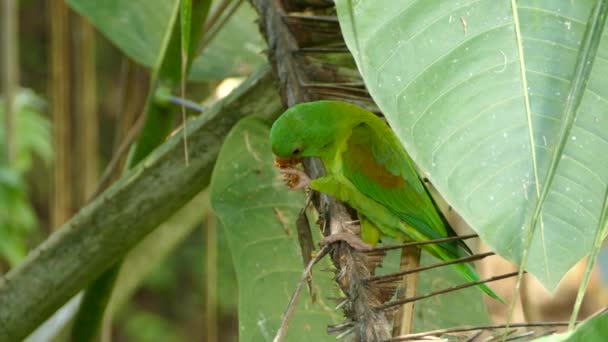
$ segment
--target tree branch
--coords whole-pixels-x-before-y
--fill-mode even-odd
[[[190,166],[185,166],[180,134],[175,135],[94,201],[85,207],[59,230],[40,245],[25,260],[0,280],[0,340],[16,341],[22,339],[69,299],[123,256],[131,248],[208,184],[215,161],[224,137],[237,121],[248,115],[256,115],[270,120],[276,117],[282,108],[275,86],[267,68],[263,68],[229,96],[215,106],[205,115],[193,121],[188,128]]]

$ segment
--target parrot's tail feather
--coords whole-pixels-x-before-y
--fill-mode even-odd
[[[467,281],[472,282],[477,282],[481,280],[478,274],[473,267],[469,264],[455,264],[454,266],[463,276]],[[478,288],[491,297],[505,304],[506,304],[506,301],[492,290],[484,283],[476,285]]]

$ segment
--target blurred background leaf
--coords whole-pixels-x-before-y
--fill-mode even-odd
[[[11,267],[24,258],[27,252],[27,243],[28,237],[38,226],[38,220],[28,197],[28,191],[25,179],[26,173],[31,170],[35,157],[48,164],[53,156],[50,141],[50,123],[43,113],[45,109],[45,101],[29,89],[21,89],[17,95],[15,101],[16,114],[14,132],[16,151],[16,157],[13,165],[9,167],[6,160],[4,142],[3,126],[0,125],[0,193],[0,242],[0,259],[4,258]],[[0,119],[1,121],[5,107],[4,102],[0,98]]]
[[[128,56],[137,62],[151,68],[157,60],[164,34],[168,27],[168,15],[172,10],[176,0],[110,0],[106,1],[84,0],[68,0],[69,5],[78,13],[88,18],[96,27],[103,34]],[[265,46],[264,42],[254,21],[256,17],[255,12],[247,2],[242,2],[235,14],[230,17],[222,29],[202,54],[195,59],[190,75],[190,80],[195,81],[221,80],[228,77],[245,76],[251,73],[265,61],[261,53]],[[218,0],[213,3],[217,7]],[[193,25],[201,24],[193,21]]]
[[[170,14],[177,0],[110,0],[106,1],[84,0],[67,0],[70,7],[81,15],[88,18],[96,27],[103,34],[128,56],[140,64],[151,67],[156,63],[161,48],[162,40],[168,27]]]

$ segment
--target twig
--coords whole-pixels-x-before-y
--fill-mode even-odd
[[[183,98],[170,95],[163,98],[167,101],[172,104],[184,107],[187,109],[194,111],[200,114],[204,112],[206,108],[193,101]]]
[[[137,136],[143,125],[145,115],[140,115],[140,116],[128,132],[110,161],[104,171],[95,190],[88,200],[88,203],[94,199],[109,186],[109,184],[122,159],[127,153],[130,147]]]
[[[304,22],[312,22],[316,23],[321,22],[338,23],[338,18],[335,16],[324,16],[304,14],[288,14],[285,16],[287,20],[288,19],[302,20]]]
[[[478,337],[482,335],[483,331],[484,330],[481,330],[479,331],[472,336],[470,337],[465,341],[463,342],[474,342]]]
[[[233,0],[223,0],[217,7],[215,11],[214,11],[206,22],[203,29],[203,32],[206,33],[213,27],[216,22],[221,16],[225,10],[228,6]]]
[[[437,244],[445,242],[448,242],[456,240],[464,240],[478,237],[478,234],[468,234],[470,235],[455,236],[438,239],[423,241],[406,243],[402,244],[394,245],[379,247],[373,249],[370,251],[385,251],[404,248],[409,247],[426,245],[431,244]]]
[[[487,252],[485,253],[479,254],[461,258],[420,267],[404,271],[401,271],[389,274],[382,275],[370,277],[367,281],[383,281],[396,278],[405,275],[413,273],[417,273],[431,269],[445,266],[454,264],[461,263],[478,260],[496,254],[492,252]]]
[[[485,283],[491,282],[511,277],[517,276],[519,272],[513,272],[489,278],[452,287],[432,292],[427,294],[401,300],[397,300],[380,305],[375,308],[377,310],[385,310],[389,308],[407,303],[412,302],[431,297],[437,295],[451,292]]]
[[[586,268],[581,284],[580,284],[572,312],[569,325],[568,330],[574,329],[576,320],[579,314],[579,311],[583,302],[592,273],[604,240],[608,228],[607,224],[608,208],[608,187],[605,191],[603,207],[600,217],[598,227],[595,234],[593,248],[588,256]]]
[[[272,342],[280,342],[285,341],[286,336],[289,324],[293,316],[303,284],[309,276],[312,270],[312,267],[319,261],[327,254],[329,250],[329,246],[327,245],[320,249],[319,253],[312,258],[304,270],[300,279],[296,287],[284,312],[282,319],[281,324]]]
[[[225,15],[220,18],[222,19],[217,20],[217,24],[212,27],[209,27],[209,30],[205,32],[200,42],[198,47],[197,54],[201,54],[204,49],[209,45],[216,35],[221,29],[228,20],[236,11],[239,7],[243,0],[236,0],[229,5],[231,5],[226,11]]]
[[[314,249],[314,243],[309,220],[306,211],[312,201],[312,197],[309,193],[307,197],[305,206],[301,210],[296,221],[296,228],[297,236],[303,260],[303,266],[306,267],[312,258],[312,253]],[[308,289],[313,303],[316,301],[316,294],[312,286],[312,280],[309,276],[307,280]]]
[[[302,53],[344,53],[349,52],[348,48],[345,46],[341,46],[337,47],[306,47],[300,48],[297,50],[293,52],[297,54]]]

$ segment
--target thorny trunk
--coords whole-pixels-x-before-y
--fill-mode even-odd
[[[337,99],[357,103],[374,111],[375,107],[363,85],[341,36],[337,20],[333,14],[332,1],[302,1],[254,0],[253,3],[261,17],[260,26],[270,48],[268,56],[280,85],[280,92],[284,105],[289,107],[298,103],[321,99]],[[338,270],[336,280],[346,296],[342,305],[348,320],[347,324],[328,328],[335,334],[355,332],[355,340],[366,341],[384,340],[390,338],[390,325],[385,312],[372,309],[388,297],[380,287],[368,286],[364,279],[369,278],[382,256],[373,256],[356,251],[344,242],[336,243],[331,252],[332,258]],[[325,235],[344,231],[355,218],[351,209],[322,193],[312,199],[322,220]],[[325,174],[322,164],[318,159],[307,159],[304,163],[305,170],[313,179]],[[304,8],[315,13],[311,15],[288,14],[285,12]]]

